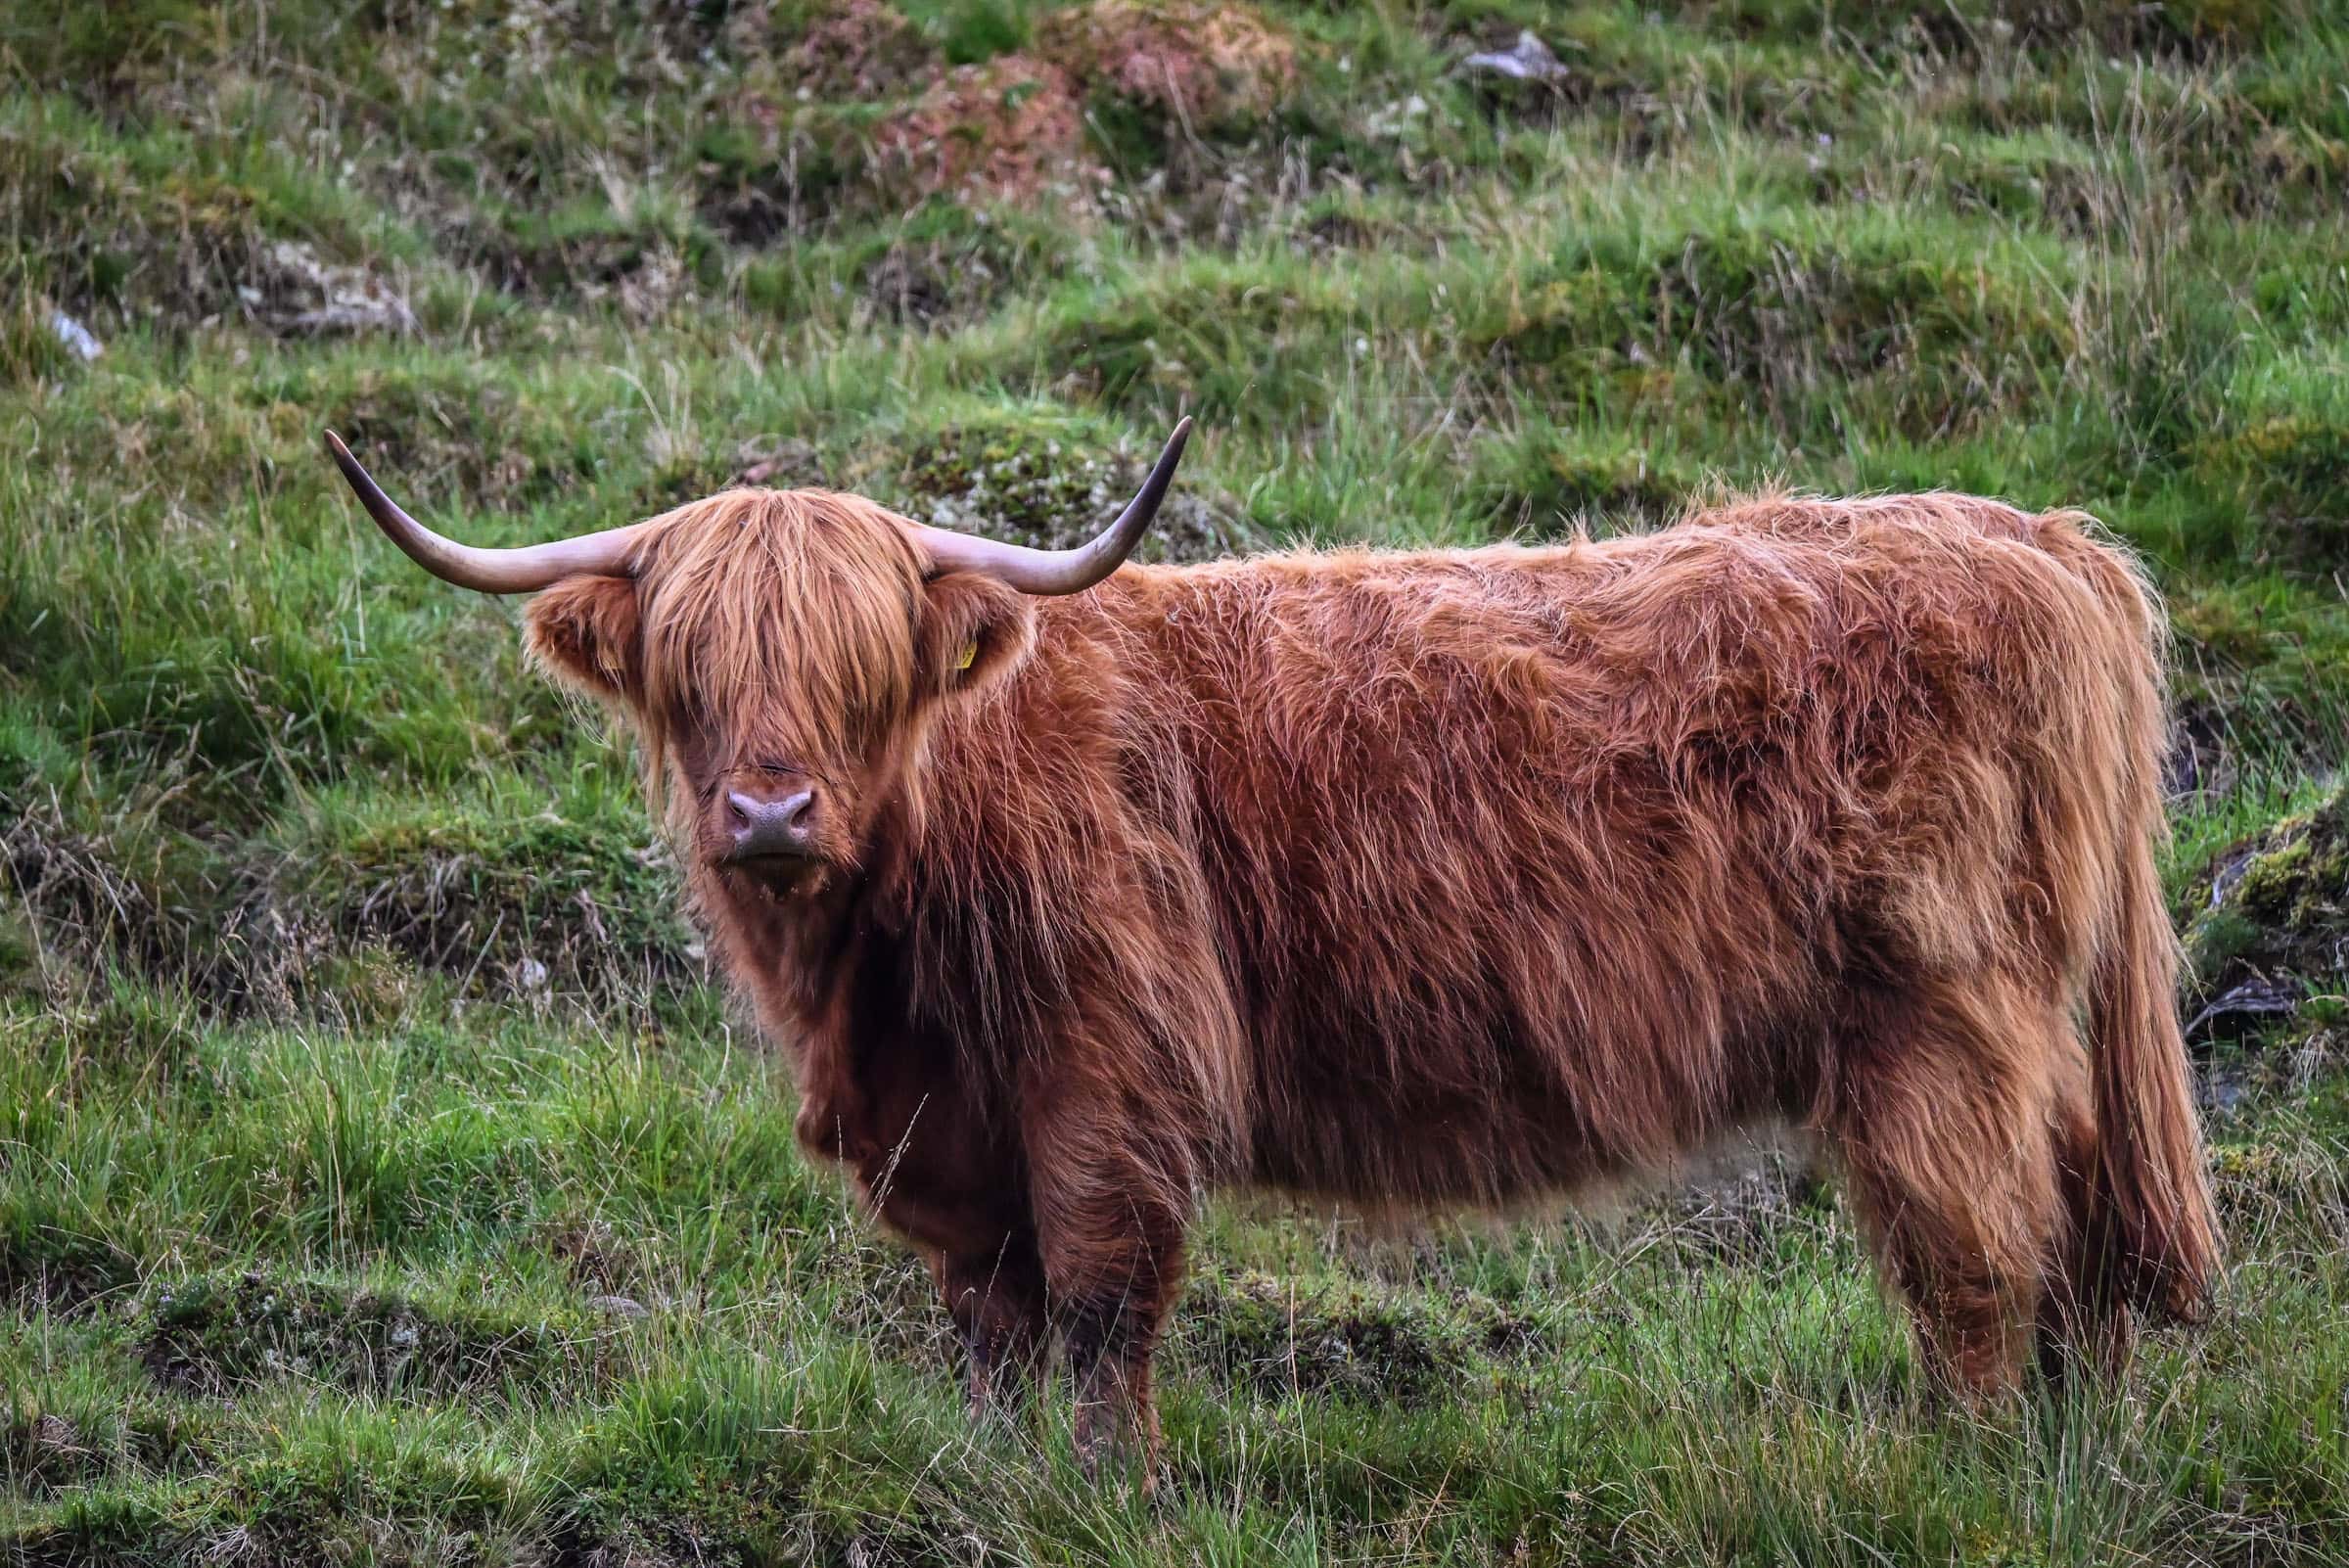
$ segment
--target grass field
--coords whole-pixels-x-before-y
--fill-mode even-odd
[[[2314,0],[1947,0],[1933,11],[1785,0],[1551,8],[1515,0],[1326,4],[505,0],[0,5],[0,1554],[13,1563],[1192,1562],[2286,1564],[2349,1562],[2349,807],[2335,774],[2349,742],[2349,16]],[[418,512],[487,543],[625,522],[741,479],[851,486],[952,526],[1049,539],[1096,523],[1182,411],[1202,423],[1159,549],[1190,555],[1298,538],[1446,542],[1654,525],[1712,489],[1953,487],[2094,510],[2151,558],[2180,631],[2173,893],[2232,1254],[2212,1325],[2150,1337],[2130,1376],[1972,1418],[1931,1403],[1834,1197],[1772,1166],[1586,1219],[1377,1236],[1335,1215],[1214,1212],[1163,1373],[1170,1479],[1155,1500],[1076,1470],[1062,1404],[1018,1430],[966,1430],[944,1322],[923,1278],[790,1143],[790,1090],[707,974],[622,753],[520,668],[516,609],[427,580],[363,525],[316,446],[330,425]],[[1513,84],[1459,66],[1534,26],[1559,78]],[[85,362],[51,328],[62,308],[106,344]]]

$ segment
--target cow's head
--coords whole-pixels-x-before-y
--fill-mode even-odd
[[[637,525],[514,550],[464,547],[425,528],[392,501],[331,432],[326,445],[368,512],[402,551],[439,578],[482,592],[537,592],[526,614],[529,650],[560,681],[621,709],[646,744],[651,785],[704,873],[738,891],[782,896],[822,886],[830,872],[859,863],[877,807],[929,715],[996,681],[1028,653],[1034,627],[1029,596],[1082,592],[1117,570],[1157,511],[1188,437],[1188,419],[1177,427],[1134,501],[1093,540],[1068,551],[1035,550],[920,525],[859,497],[819,490],[729,490]]]

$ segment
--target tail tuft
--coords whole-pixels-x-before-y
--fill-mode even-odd
[[[2099,1151],[2097,1184],[2107,1287],[2113,1297],[2142,1311],[2193,1322],[2202,1318],[2220,1255],[2218,1225],[2207,1178],[2205,1152],[2194,1109],[2189,1067],[2175,1005],[2177,952],[2151,858],[2149,843],[2123,846],[2123,870],[2108,931],[2092,975],[2089,1021]]]

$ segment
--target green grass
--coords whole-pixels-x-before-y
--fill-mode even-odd
[[[0,3],[0,1541],[10,1562],[2331,1562],[2349,1559],[2349,1041],[2338,769],[2349,752],[2349,20],[2312,0],[1959,2],[1926,16],[1838,4],[1264,3],[1244,27],[1181,7],[1170,36],[1254,39],[1178,105],[1112,69],[1129,14],[1040,3],[704,5],[125,1],[69,15]],[[1784,1172],[1630,1204],[1620,1216],[1370,1236],[1338,1216],[1214,1209],[1164,1374],[1170,1480],[1155,1501],[1077,1474],[1059,1405],[1013,1430],[967,1431],[928,1283],[790,1143],[789,1084],[715,994],[623,755],[521,669],[514,610],[423,579],[362,527],[315,443],[331,425],[418,511],[484,542],[541,537],[642,516],[757,471],[1042,540],[1089,523],[1185,411],[1203,423],[1161,540],[1177,557],[1301,538],[1447,542],[1660,524],[1693,496],[1776,483],[1839,491],[1946,486],[2093,510],[2150,559],[2180,634],[2172,900],[2206,1000],[2256,979],[2285,1001],[2199,1036],[2233,1254],[2213,1325],[2152,1337],[2129,1377],[1974,1419],[1937,1408],[1833,1199]],[[1088,207],[921,198],[918,170],[884,156],[942,72],[1020,52],[1063,72]],[[1556,90],[1495,87],[1454,65],[1534,25],[1569,69]],[[391,298],[413,323],[319,331],[320,308]],[[85,365],[48,330],[57,307],[107,343]]]

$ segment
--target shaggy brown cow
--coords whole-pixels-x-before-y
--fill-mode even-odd
[[[338,463],[386,531],[436,574],[486,591],[545,590],[528,610],[529,647],[555,677],[613,703],[633,726],[721,963],[797,1064],[803,1143],[843,1163],[879,1216],[924,1253],[967,1347],[975,1407],[1017,1385],[1056,1328],[1075,1370],[1083,1452],[1123,1432],[1155,1441],[1148,1360],[1178,1282],[1185,1227],[1204,1190],[1251,1185],[1382,1209],[1516,1206],[1594,1179],[1653,1171],[1742,1127],[1788,1122],[1824,1140],[1940,1374],[1977,1396],[2011,1387],[2035,1339],[2043,1362],[2124,1350],[2130,1309],[2197,1313],[2217,1250],[2173,993],[2174,953],[2152,857],[2163,727],[2160,611],[2134,568],[2084,517],[1938,494],[1845,502],[1773,497],[1697,513],[1657,533],[1545,547],[1278,554],[1193,567],[1118,567],[1172,478],[1180,430],[1139,497],[1092,547],[1044,555],[926,528],[848,494],[733,490],[611,533],[515,551],[468,550],[408,520],[330,437]]]

